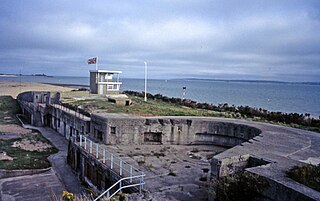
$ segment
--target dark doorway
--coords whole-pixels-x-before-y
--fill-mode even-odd
[[[48,115],[45,115],[44,121],[44,125],[50,127],[52,127],[52,123],[51,125],[52,121],[51,123],[52,117],[49,113]]]
[[[103,132],[99,130],[97,130],[97,139],[101,141],[103,140]]]
[[[145,132],[144,135],[144,142],[148,143],[152,143],[161,144],[162,142],[162,132]]]

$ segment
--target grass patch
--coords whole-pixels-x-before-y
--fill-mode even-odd
[[[148,116],[206,116],[225,117],[227,113],[223,112],[219,112],[202,109],[189,108],[182,106],[178,104],[165,102],[161,100],[149,100],[146,102],[141,98],[133,96],[128,96],[132,101],[132,105],[128,106],[120,106],[102,99],[84,100],[79,100],[68,103],[77,107],[81,105],[86,111],[91,112],[98,111],[110,113],[126,113],[135,115]],[[233,116],[231,113],[226,116]]]
[[[37,169],[50,167],[51,165],[47,158],[51,154],[57,153],[58,150],[55,148],[49,148],[42,152],[36,151],[28,151],[15,147],[10,146],[16,141],[20,141],[24,139],[31,140],[38,142],[43,142],[51,144],[48,140],[44,138],[41,134],[37,132],[37,133],[33,132],[32,134],[25,135],[21,138],[11,139],[6,139],[0,140],[0,152],[6,152],[7,155],[14,159],[11,161],[0,161],[0,169],[14,170],[15,169]],[[16,99],[14,99],[10,96],[0,96],[0,125],[15,124],[19,125],[20,123],[15,115],[21,113],[19,105]]]
[[[0,164],[0,169],[14,170],[17,169],[38,169],[47,168],[51,166],[51,165],[47,158],[52,154],[56,153],[59,151],[57,149],[53,147],[41,152],[37,151],[28,151],[15,147],[11,147],[12,144],[16,141],[20,141],[24,139],[39,141],[51,144],[48,140],[43,137],[40,133],[35,134],[33,133],[20,138],[4,140],[0,140],[0,152],[5,152],[10,156],[14,158],[14,160],[10,161],[1,161]]]
[[[298,182],[315,190],[319,192],[320,192],[320,165],[316,166],[308,164],[300,167],[296,166],[287,172],[287,176],[292,179]]]
[[[21,111],[18,103],[16,99],[14,99],[10,96],[0,96],[0,124],[19,124],[19,122],[15,116],[17,114]]]
[[[318,132],[320,132],[320,127],[316,126],[310,124],[307,125],[294,123],[284,123],[280,121],[276,118],[279,112],[268,112],[266,117],[256,116],[257,114],[246,115],[245,112],[249,112],[245,110],[251,107],[238,107],[238,109],[233,106],[229,108],[230,110],[224,108],[219,106],[218,109],[206,109],[206,103],[202,103],[203,107],[199,103],[189,107],[182,104],[176,101],[164,101],[163,99],[151,98],[146,103],[141,97],[127,94],[132,101],[132,105],[128,106],[124,106],[116,105],[104,99],[94,99],[66,101],[70,104],[75,107],[81,106],[85,111],[90,113],[95,112],[118,113],[124,113],[141,116],[193,116],[216,117],[230,118],[241,119],[247,119],[253,121],[265,122],[275,124],[308,130]],[[298,115],[300,119],[304,117],[297,114],[291,114],[293,119]],[[275,120],[267,120],[266,118],[270,116],[274,116]],[[281,114],[288,118],[288,114],[284,114],[280,113]],[[240,110],[244,113],[242,115],[238,110]],[[250,108],[253,110],[258,110],[255,108]],[[280,120],[284,120],[283,116]],[[320,121],[314,119],[312,121]],[[234,107],[232,111],[230,108]],[[199,107],[196,105],[200,105]]]

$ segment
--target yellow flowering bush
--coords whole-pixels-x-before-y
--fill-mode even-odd
[[[75,199],[75,197],[73,193],[65,191],[63,191],[62,196],[62,200],[65,201],[74,201]]]

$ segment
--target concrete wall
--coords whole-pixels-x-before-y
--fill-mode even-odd
[[[212,144],[221,146],[232,147],[240,144],[262,133],[259,129],[246,125],[222,122],[211,120],[207,120],[192,118],[171,117],[147,118],[124,115],[109,114],[93,114],[91,121],[92,126],[90,136],[99,141],[109,144],[161,144]]]
[[[48,126],[54,129],[68,139],[72,136],[77,136],[80,134],[87,135],[90,131],[90,119],[87,118],[89,117],[85,117],[82,115],[75,115],[74,111],[70,112],[65,108],[62,109],[58,107],[50,106],[48,110],[49,120],[50,118],[50,123]]]
[[[30,91],[28,92],[24,92],[19,94],[17,98],[18,100],[22,100],[26,102],[34,103],[34,104],[38,103],[51,104],[58,104],[59,102],[60,97],[60,93],[58,92],[37,91]]]
[[[60,103],[59,102],[60,97],[60,93],[56,92],[38,91],[32,91],[28,92],[25,92],[18,95],[17,99],[24,114],[30,119],[30,123],[33,125],[38,126],[43,126],[47,123],[46,122],[45,116],[47,115],[47,105]]]
[[[319,194],[318,192],[303,185],[293,181],[288,181],[291,179],[287,178],[281,178],[281,177],[277,180],[272,179],[268,177],[262,176],[249,171],[247,171],[247,172],[262,179],[268,183],[268,187],[265,188],[261,193],[266,201],[294,201],[315,201],[319,200]]]

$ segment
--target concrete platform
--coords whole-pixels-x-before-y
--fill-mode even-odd
[[[209,145],[129,145],[131,146],[125,145],[110,146],[105,145],[107,149],[141,170],[146,174],[144,180],[146,184],[144,187],[144,199],[149,200],[207,200],[208,196],[207,189],[207,181],[209,180],[210,170],[210,159],[216,154],[226,150],[226,148]],[[138,198],[131,198],[131,200],[135,200]]]
[[[60,197],[65,189],[66,190],[63,184],[58,178],[53,170],[48,171],[48,172],[40,174],[8,178],[0,180],[0,201],[35,201],[52,200],[52,197],[55,196]]]

